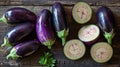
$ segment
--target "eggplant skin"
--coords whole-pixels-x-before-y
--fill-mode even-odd
[[[68,28],[68,24],[66,20],[66,19],[65,15],[66,17],[64,8],[61,3],[57,2],[53,4],[55,5],[52,6],[52,11],[53,15],[52,13],[53,17],[54,25],[55,29],[57,32],[65,29],[67,30]]]
[[[31,40],[22,42],[13,47],[10,52],[7,56],[6,58],[9,59],[9,58],[16,59],[20,58],[21,56],[21,58],[27,56],[31,55],[32,54],[36,51],[37,51],[40,45],[39,41],[35,39],[36,40]]]
[[[115,20],[113,14],[110,9],[105,6],[103,6],[99,8],[97,12],[98,24],[99,26],[102,31],[111,32],[115,26]]]
[[[7,38],[10,43],[15,43],[19,41],[23,38],[28,35],[34,30],[35,26],[33,23],[28,22],[20,24],[15,27],[10,31],[9,31],[5,37],[6,38]]]
[[[100,28],[104,36],[109,44],[113,43],[112,42],[112,40],[115,34],[114,35],[115,25],[115,20],[113,14],[111,10],[105,6],[103,6],[99,8],[97,12],[98,24],[98,25]]]
[[[22,57],[27,56],[31,54],[36,51],[39,47],[40,45],[38,40],[30,40],[32,41],[28,41],[18,44],[14,47],[17,51],[17,53],[16,51],[17,55],[22,56]]]
[[[57,2],[53,4],[52,9],[52,10],[53,24],[58,37],[61,38],[63,47],[66,41],[66,37],[68,36],[69,29],[68,28],[68,24],[65,16],[66,16],[64,8],[61,3]]]
[[[51,47],[54,43],[56,38],[55,39],[55,34],[53,33],[55,33],[53,29],[52,22],[52,17],[50,16],[52,16],[50,11],[46,9],[43,9],[40,13],[37,20],[36,27],[37,36],[40,42],[46,46],[50,49]]]
[[[5,13],[5,17],[7,21],[7,23],[12,24],[20,23],[25,22],[34,22],[35,23],[37,19],[37,17],[34,13],[29,10],[25,8],[17,7],[12,8],[8,9]]]

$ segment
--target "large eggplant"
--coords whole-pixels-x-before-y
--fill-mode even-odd
[[[16,7],[8,9],[2,17],[1,19],[0,17],[0,21],[6,23],[13,24],[20,23],[24,22],[22,23],[27,22],[36,22],[37,18],[37,17],[34,13],[27,9],[20,7]]]
[[[4,38],[4,43],[1,45],[2,47],[7,46],[14,46],[14,44],[18,42],[26,36],[28,35],[34,30],[35,26],[33,23],[28,22],[20,24],[12,29],[12,30],[8,32]]]
[[[26,41],[18,44],[12,48],[9,55],[7,55],[7,60],[9,58],[16,59],[20,57],[24,57],[30,55],[36,51],[39,47],[40,45],[38,40],[29,40],[31,41]]]
[[[37,20],[36,28],[37,36],[40,42],[46,46],[50,49],[51,49],[51,47],[55,42],[56,37],[55,39],[55,37],[53,28],[52,24],[52,20],[51,17],[52,19],[51,15],[52,16],[50,11],[46,9],[43,9],[40,13]]]
[[[65,15],[66,17],[65,13],[64,8],[61,3],[55,2],[57,3],[54,3],[53,7],[52,5],[52,11],[53,15],[52,13],[53,17],[54,27],[56,31],[58,37],[62,39],[62,43],[63,47],[66,41],[66,37],[68,36],[68,31],[69,31],[68,27],[68,23],[67,23],[66,19]]]
[[[97,12],[98,24],[104,35],[104,36],[107,40],[110,45],[111,43],[111,41],[114,36],[115,20],[113,14],[111,10],[105,6],[103,6],[99,8]]]

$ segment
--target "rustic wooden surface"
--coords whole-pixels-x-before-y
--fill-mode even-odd
[[[109,7],[113,12],[115,16],[116,22],[116,34],[113,40],[113,42],[112,46],[114,50],[114,54],[112,58],[109,62],[102,64],[97,63],[94,61],[92,59],[90,55],[90,49],[91,48],[87,47],[87,51],[84,57],[81,59],[77,61],[73,61],[69,60],[64,56],[63,51],[63,46],[62,48],[60,39],[57,38],[57,40],[55,44],[50,51],[54,54],[54,56],[57,60],[56,67],[120,67],[120,32],[120,0],[80,0],[86,2],[90,4],[93,10],[93,16],[91,20],[88,24],[95,24],[97,23],[96,18],[96,11],[100,6],[105,5]],[[42,9],[47,9],[51,10],[51,5],[55,2],[60,2],[64,5],[66,13],[67,13],[67,17],[69,25],[70,31],[69,35],[67,39],[68,40],[77,38],[77,36],[76,36],[78,31],[83,25],[78,24],[75,22],[70,14],[71,14],[71,10],[73,6],[76,2],[79,2],[79,0],[0,0],[0,16],[2,16],[7,9],[14,7],[23,7],[28,9],[36,13],[37,16]],[[22,59],[16,61],[14,60],[8,60],[4,57],[9,53],[10,48],[0,48],[0,67],[43,67],[38,64],[39,56],[41,56],[42,53],[46,51],[49,51],[46,47],[42,46],[41,46],[38,51],[31,55]],[[7,31],[8,31],[12,28],[11,26],[7,24],[7,25],[3,23],[0,23],[0,44],[4,43],[3,42],[3,38]],[[99,41],[106,41],[103,37],[102,35]]]

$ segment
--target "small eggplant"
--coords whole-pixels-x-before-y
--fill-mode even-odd
[[[97,12],[98,24],[103,33],[105,38],[106,38],[108,43],[111,44],[111,41],[114,36],[114,34],[115,22],[113,14],[111,10],[105,6],[103,6],[99,8]]]
[[[55,29],[58,37],[62,39],[62,43],[63,47],[66,41],[66,37],[68,36],[68,30],[69,32],[68,25],[68,24],[66,20],[64,8],[61,3],[56,2],[52,7],[53,18],[54,26]]]
[[[18,59],[20,56],[21,58],[32,54],[38,49],[40,45],[38,40],[29,40],[31,41],[26,41],[18,44],[12,48],[9,55],[8,54],[6,58],[8,59],[10,58],[14,59]]]
[[[0,21],[6,23],[11,24],[15,24],[25,22],[36,22],[37,18],[37,17],[34,13],[27,9],[19,7],[16,7],[8,9],[2,17],[1,19],[0,17]]]
[[[52,20],[51,17],[52,19],[51,15],[52,16],[50,11],[46,9],[43,9],[40,13],[38,18],[37,21],[36,28],[37,36],[39,40],[42,44],[46,46],[50,49],[51,49],[51,47],[55,42],[56,37],[55,39],[55,37],[53,28],[52,24]]]
[[[2,47],[7,46],[15,46],[13,44],[17,43],[19,41],[23,38],[28,35],[34,30],[34,26],[36,26],[32,23],[28,22],[20,24],[19,25],[15,27],[10,31],[8,32],[4,38],[4,43],[1,45]]]

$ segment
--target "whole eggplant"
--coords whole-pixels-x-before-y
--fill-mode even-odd
[[[0,21],[5,23],[14,24],[21,23],[24,22],[22,23],[27,22],[34,22],[32,23],[36,22],[37,18],[37,17],[34,13],[29,10],[25,8],[19,7],[13,7],[15,8],[11,8],[6,11],[2,17],[1,19],[0,17]]]
[[[55,39],[56,39],[54,34],[54,30],[53,29],[51,16],[52,16],[50,11],[46,9],[43,9],[40,13],[37,20],[36,27],[37,36],[39,40],[42,44],[46,46],[50,49],[51,49],[51,46],[55,43]]]
[[[10,58],[14,59],[18,59],[20,57],[24,57],[32,54],[38,49],[40,45],[38,40],[29,40],[31,41],[26,41],[18,44],[12,48],[9,54],[9,56],[8,54],[6,58],[8,59]]]
[[[108,43],[111,44],[111,41],[114,36],[115,20],[113,14],[111,10],[105,6],[103,6],[99,8],[97,12],[98,24],[103,33],[104,37],[106,38]]]
[[[4,43],[1,45],[2,47],[7,46],[14,46],[14,44],[18,42],[22,39],[28,35],[34,30],[35,26],[33,23],[28,22],[20,24],[15,27],[10,31],[8,32],[4,38]]]
[[[66,41],[66,37],[68,36],[69,29],[68,28],[68,24],[66,20],[66,19],[65,15],[66,17],[65,13],[64,8],[61,3],[57,2],[53,4],[52,9],[52,13],[53,17],[54,27],[56,31],[58,37],[62,39],[62,43],[63,47]]]

